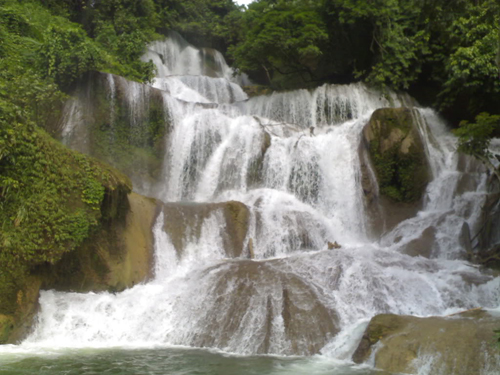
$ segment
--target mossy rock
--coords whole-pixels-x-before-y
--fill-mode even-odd
[[[268,86],[258,85],[253,85],[249,86],[243,86],[242,88],[243,90],[248,96],[250,98],[257,96],[266,95],[270,95],[274,90]]]
[[[67,254],[57,264],[39,268],[38,272],[43,276],[44,288],[80,292],[108,290],[113,292],[124,290],[148,279],[151,275],[154,242],[152,229],[158,213],[156,200],[132,193],[124,198],[129,208],[125,216],[108,222],[90,237],[75,251]]]
[[[0,344],[6,344],[8,340],[13,329],[14,329],[15,321],[13,317],[12,316],[4,315],[0,314]]]
[[[36,276],[26,276],[22,281],[17,288],[14,289],[16,298],[14,302],[15,310],[9,314],[0,314],[0,344],[13,343],[17,343],[22,339],[30,332],[35,316],[38,311],[38,301],[39,293],[42,282],[40,278]]]
[[[388,314],[377,315],[371,320],[353,357],[354,362],[359,363],[366,361],[370,356],[374,356],[374,365],[379,369],[394,373],[416,374],[419,359],[429,358],[433,361],[429,364],[431,373],[455,374],[459,375],[478,374],[486,367],[497,366],[496,359],[500,352],[494,332],[500,325],[500,318],[480,309],[448,317],[435,317],[421,318]]]
[[[383,108],[375,111],[363,131],[364,140],[368,147],[370,159],[376,172],[380,193],[395,202],[413,203],[421,199],[431,177],[430,168],[428,163],[424,145],[419,134],[417,121],[419,115],[417,111],[409,108]]]
[[[95,157],[113,166],[130,177],[134,184],[135,191],[142,194],[151,195],[149,189],[160,175],[165,151],[166,139],[170,131],[171,123],[170,114],[165,106],[162,91],[149,86],[129,81],[122,77],[92,71],[79,81],[66,104],[59,123],[59,135],[70,148]]]

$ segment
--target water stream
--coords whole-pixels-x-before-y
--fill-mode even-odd
[[[395,94],[385,96],[361,84],[321,86],[313,90],[299,90],[248,99],[239,85],[248,81],[247,77],[236,77],[217,51],[196,49],[175,34],[165,41],[153,43],[144,58],[158,65],[158,77],[151,86],[160,89],[172,126],[164,141],[167,149],[158,183],[144,189],[164,202],[178,202],[190,206],[239,200],[249,208],[248,228],[240,256],[235,258],[225,248],[223,211],[215,209],[203,219],[199,231],[187,232],[181,253],[163,227],[169,216],[168,209],[159,215],[155,228],[155,267],[153,280],[120,293],[65,293],[48,290],[41,293],[38,322],[33,333],[20,345],[0,348],[0,373],[107,373],[105,369],[120,367],[124,371],[108,373],[237,374],[375,374],[368,365],[358,366],[349,361],[370,318],[379,313],[409,314],[418,316],[443,315],[479,306],[495,308],[500,304],[500,279],[484,274],[464,260],[464,250],[457,239],[463,222],[476,229],[485,192],[486,174],[470,160],[459,168],[460,160],[454,149],[455,139],[432,109],[417,108],[415,112],[433,176],[425,195],[423,207],[416,215],[382,234],[373,232],[367,209],[360,184],[360,146],[362,129],[376,108],[413,105],[409,98]],[[428,258],[405,255],[408,246],[430,228],[435,233]],[[144,105],[144,85],[128,84],[132,111],[139,112]],[[73,132],[80,124],[70,114],[63,134],[84,136],[84,131]],[[342,248],[329,251],[327,243],[337,241]],[[116,77],[109,76],[110,93],[114,93]]]

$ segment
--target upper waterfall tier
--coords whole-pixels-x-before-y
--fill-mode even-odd
[[[158,78],[163,78],[173,75],[197,75],[218,78],[225,78],[243,85],[251,84],[246,75],[233,76],[234,71],[227,64],[222,54],[218,51],[214,49],[206,48],[199,49],[190,44],[177,33],[171,31],[166,39],[153,42],[149,45],[148,50],[141,58],[144,61],[151,61],[156,65]]]
[[[270,95],[255,97],[244,103],[238,104],[244,114],[256,115],[276,121],[293,124],[300,128],[319,127],[342,123],[350,120],[359,118],[371,114],[375,109],[385,107],[396,107],[414,104],[407,95],[397,95],[393,92],[383,96],[379,91],[371,89],[365,85],[360,83],[348,85],[335,85],[327,84],[312,90],[298,90],[286,92],[277,92]]]

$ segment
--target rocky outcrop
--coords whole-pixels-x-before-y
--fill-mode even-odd
[[[500,364],[500,352],[494,332],[500,325],[500,316],[489,313],[483,310],[472,310],[454,316],[421,318],[386,314],[376,316],[370,322],[356,351],[353,356],[353,360],[357,363],[361,363],[372,357],[376,368],[394,373],[417,374],[419,366],[423,366],[425,362],[429,367],[429,373],[438,374],[438,373],[459,375],[480,374],[482,370],[490,368],[495,370]]]
[[[250,161],[247,174],[247,185],[250,187],[259,186],[259,184],[262,184],[263,176],[264,159],[267,151],[271,145],[271,135],[266,131],[264,131],[262,137],[262,141],[259,154],[252,160]]]
[[[34,317],[38,311],[38,297],[42,281],[40,277],[36,276],[29,276],[24,281],[22,287],[17,290],[15,306],[16,305],[15,311],[11,314],[0,314],[0,344],[11,343],[16,342],[24,337],[30,330]]]
[[[121,291],[149,278],[152,264],[153,250],[154,243],[152,230],[157,214],[157,200],[144,197],[132,192],[128,197],[129,210],[124,218],[120,220],[114,220],[103,225],[100,230],[82,244],[76,251],[66,254],[57,264],[42,269],[43,283],[42,288],[81,292],[106,290],[111,291]]]
[[[113,166],[129,177],[133,182],[135,191],[145,195],[151,195],[149,188],[161,173],[160,169],[163,160],[165,140],[170,128],[170,116],[161,91],[150,86],[127,80],[123,77],[97,72],[90,72],[78,82],[65,105],[59,124],[51,130],[54,135],[59,138],[70,148],[95,157]]]
[[[316,353],[339,331],[337,315],[322,304],[315,291],[303,280],[292,273],[280,271],[280,260],[259,262],[245,260],[238,260],[215,266],[203,271],[200,281],[206,285],[211,285],[207,294],[202,302],[197,302],[196,308],[202,312],[194,318],[197,334],[193,337],[190,344],[197,347],[215,347],[231,351],[231,345],[245,341],[248,347],[247,352],[257,354],[278,353],[282,355],[311,355]]]
[[[400,222],[415,215],[421,205],[421,200],[431,176],[425,149],[418,130],[418,121],[419,115],[417,111],[409,108],[383,108],[375,111],[363,130],[362,142],[359,149],[361,164],[361,182],[366,201],[367,207],[373,222],[374,232],[378,234],[392,228]]]
[[[33,319],[38,309],[38,298],[40,289],[53,289],[80,292],[109,290],[107,291],[119,291],[143,281],[150,276],[153,252],[153,239],[152,228],[158,212],[156,200],[131,193],[120,198],[126,202],[114,202],[111,198],[105,199],[103,213],[107,218],[96,232],[88,238],[76,249],[63,255],[57,263],[37,266],[26,279],[17,291],[16,308],[14,312],[9,314],[0,314],[0,344],[17,342],[29,333]],[[127,212],[117,216],[113,215],[111,211],[120,210],[119,205]]]
[[[248,256],[249,249],[245,248],[244,245],[248,230],[250,212],[247,206],[240,202],[232,201],[219,203],[164,203],[162,209],[165,216],[164,230],[169,236],[178,254],[181,256],[186,244],[194,239],[196,240],[200,238],[203,224],[207,219],[213,215],[220,215],[217,219],[219,223],[220,234],[223,239],[223,244],[225,252],[228,258],[235,258],[243,255]]]

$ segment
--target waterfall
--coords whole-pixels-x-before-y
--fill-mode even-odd
[[[478,226],[481,204],[486,194],[486,174],[471,161],[462,162],[454,149],[455,139],[432,109],[417,108],[415,115],[433,174],[419,213],[378,238],[371,237],[360,179],[360,146],[362,130],[373,111],[380,107],[413,105],[409,99],[396,94],[384,95],[362,84],[340,85],[326,84],[315,89],[291,91],[248,99],[227,64],[216,51],[196,49],[174,33],[167,40],[154,42],[142,59],[154,61],[159,75],[151,87],[108,76],[109,92],[114,101],[118,89],[127,93],[133,128],[139,132],[153,90],[160,90],[168,130],[163,140],[166,149],[156,181],[141,189],[167,203],[154,226],[155,244],[154,279],[117,294],[104,292],[83,294],[42,291],[37,326],[24,345],[60,347],[93,347],[178,345],[214,348],[245,355],[265,353],[308,355],[317,352],[339,359],[348,359],[367,321],[376,314],[389,313],[423,316],[442,315],[478,306],[493,307],[500,305],[500,279],[486,274],[464,261],[464,250],[458,240],[461,225],[466,222],[472,229]],[[225,233],[229,225],[224,206],[229,201],[241,201],[249,211],[239,257],[228,253]],[[77,102],[72,102],[62,134],[67,144],[82,142],[84,122]],[[403,249],[432,230],[430,259],[408,256]],[[173,206],[189,224],[178,241],[166,229]],[[343,247],[329,251],[328,243],[338,242]]]

